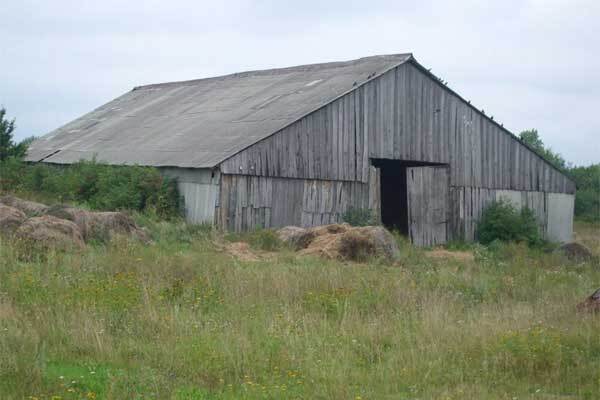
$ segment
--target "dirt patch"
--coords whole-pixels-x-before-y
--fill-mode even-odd
[[[28,216],[37,216],[41,215],[47,211],[49,207],[44,204],[26,200],[21,199],[11,195],[7,195],[0,198],[0,203],[8,206],[13,207],[23,212]]]
[[[0,205],[0,233],[5,234],[11,234],[15,232],[18,228],[27,218],[24,212],[16,208],[1,204]]]
[[[288,227],[282,228],[277,231],[279,239],[291,246],[302,255],[315,255],[331,259],[349,260],[362,262],[374,258],[383,258],[393,262],[399,258],[399,250],[394,238],[389,231],[380,226],[354,227],[347,224],[331,224],[312,228]]]
[[[449,251],[445,249],[441,248],[437,248],[432,250],[425,253],[428,257],[437,259],[456,260],[458,261],[471,262],[475,260],[473,253],[465,251]]]
[[[33,217],[25,221],[16,231],[16,236],[29,246],[33,247],[46,249],[51,248],[62,250],[66,250],[81,249],[85,247],[82,234],[80,230],[76,224],[70,221],[47,215],[39,217]]]

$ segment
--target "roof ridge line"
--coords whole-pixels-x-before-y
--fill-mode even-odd
[[[397,53],[393,54],[386,54],[369,56],[345,61],[336,61],[308,64],[293,66],[274,68],[250,70],[215,76],[202,78],[178,81],[173,81],[158,83],[135,86],[131,91],[141,90],[145,90],[164,87],[179,86],[190,86],[197,83],[234,77],[261,76],[267,75],[284,74],[289,72],[306,71],[324,66],[335,67],[342,67],[370,59],[379,58],[405,58],[404,62],[406,59],[414,57],[412,53]]]

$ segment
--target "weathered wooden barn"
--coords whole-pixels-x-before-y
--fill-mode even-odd
[[[35,141],[28,154],[29,161],[65,164],[92,158],[114,164],[136,164],[160,167],[165,174],[178,178],[189,222],[210,223],[234,231],[289,225],[310,226],[340,221],[343,213],[350,208],[369,209],[385,224],[406,233],[417,245],[432,245],[454,239],[474,240],[476,223],[487,203],[502,198],[534,210],[546,238],[563,242],[571,239],[575,184],[508,131],[455,93],[415,60],[411,53],[362,58],[357,60],[239,73],[220,77],[139,87]]]

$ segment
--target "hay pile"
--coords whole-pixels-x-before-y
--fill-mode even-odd
[[[591,260],[593,256],[592,252],[588,248],[581,244],[576,242],[572,242],[563,244],[554,251],[564,255],[568,259],[572,261],[579,262],[585,262]]]
[[[582,312],[588,312],[598,314],[600,313],[600,289],[598,289],[582,302],[577,305],[577,309]]]
[[[121,212],[93,212],[63,205],[51,206],[47,211],[45,215],[51,215],[56,217],[74,222],[79,228],[85,241],[88,242],[93,240],[103,242],[109,241],[116,235],[123,235],[131,237],[144,242],[149,242],[150,240],[146,232],[137,226],[131,217]]]
[[[85,244],[81,233],[78,227],[73,222],[47,215],[27,219],[16,231],[16,236],[32,247],[63,250],[79,250],[84,248]]]
[[[380,226],[353,227],[347,224],[333,224],[310,228],[303,228],[292,226],[282,228],[277,231],[278,238],[292,247],[302,255],[315,255],[331,259],[348,260],[362,262],[376,258],[382,258],[392,262],[397,260],[400,254],[396,241],[389,231]]]
[[[28,216],[37,216],[42,215],[48,210],[48,206],[44,205],[44,204],[26,200],[21,199],[11,195],[7,195],[0,198],[0,204],[1,204],[15,208],[23,212]]]
[[[148,243],[150,242],[149,236],[142,228],[138,227],[130,216],[121,212],[94,212],[63,205],[47,206],[43,204],[24,200],[11,196],[0,197],[0,233],[13,236],[36,247],[61,249],[62,250],[85,248],[85,244],[92,241],[99,242],[106,242],[111,240],[116,236],[121,235]]]
[[[13,207],[2,204],[0,204],[0,233],[7,234],[15,233],[13,232],[25,221],[27,217],[25,213],[18,209]]]

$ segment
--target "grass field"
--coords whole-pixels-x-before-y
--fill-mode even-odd
[[[476,258],[433,258],[401,241],[402,260],[397,265],[344,263],[311,258],[299,258],[286,248],[266,254],[260,262],[239,261],[222,249],[223,238],[208,230],[175,223],[145,221],[156,243],[150,247],[123,240],[90,247],[82,253],[26,255],[9,241],[0,242],[0,399],[596,399],[600,398],[600,318],[576,313],[574,306],[600,285],[600,266],[595,262],[576,265],[558,256],[516,245],[467,248]],[[600,255],[600,226],[578,224],[578,238]]]

